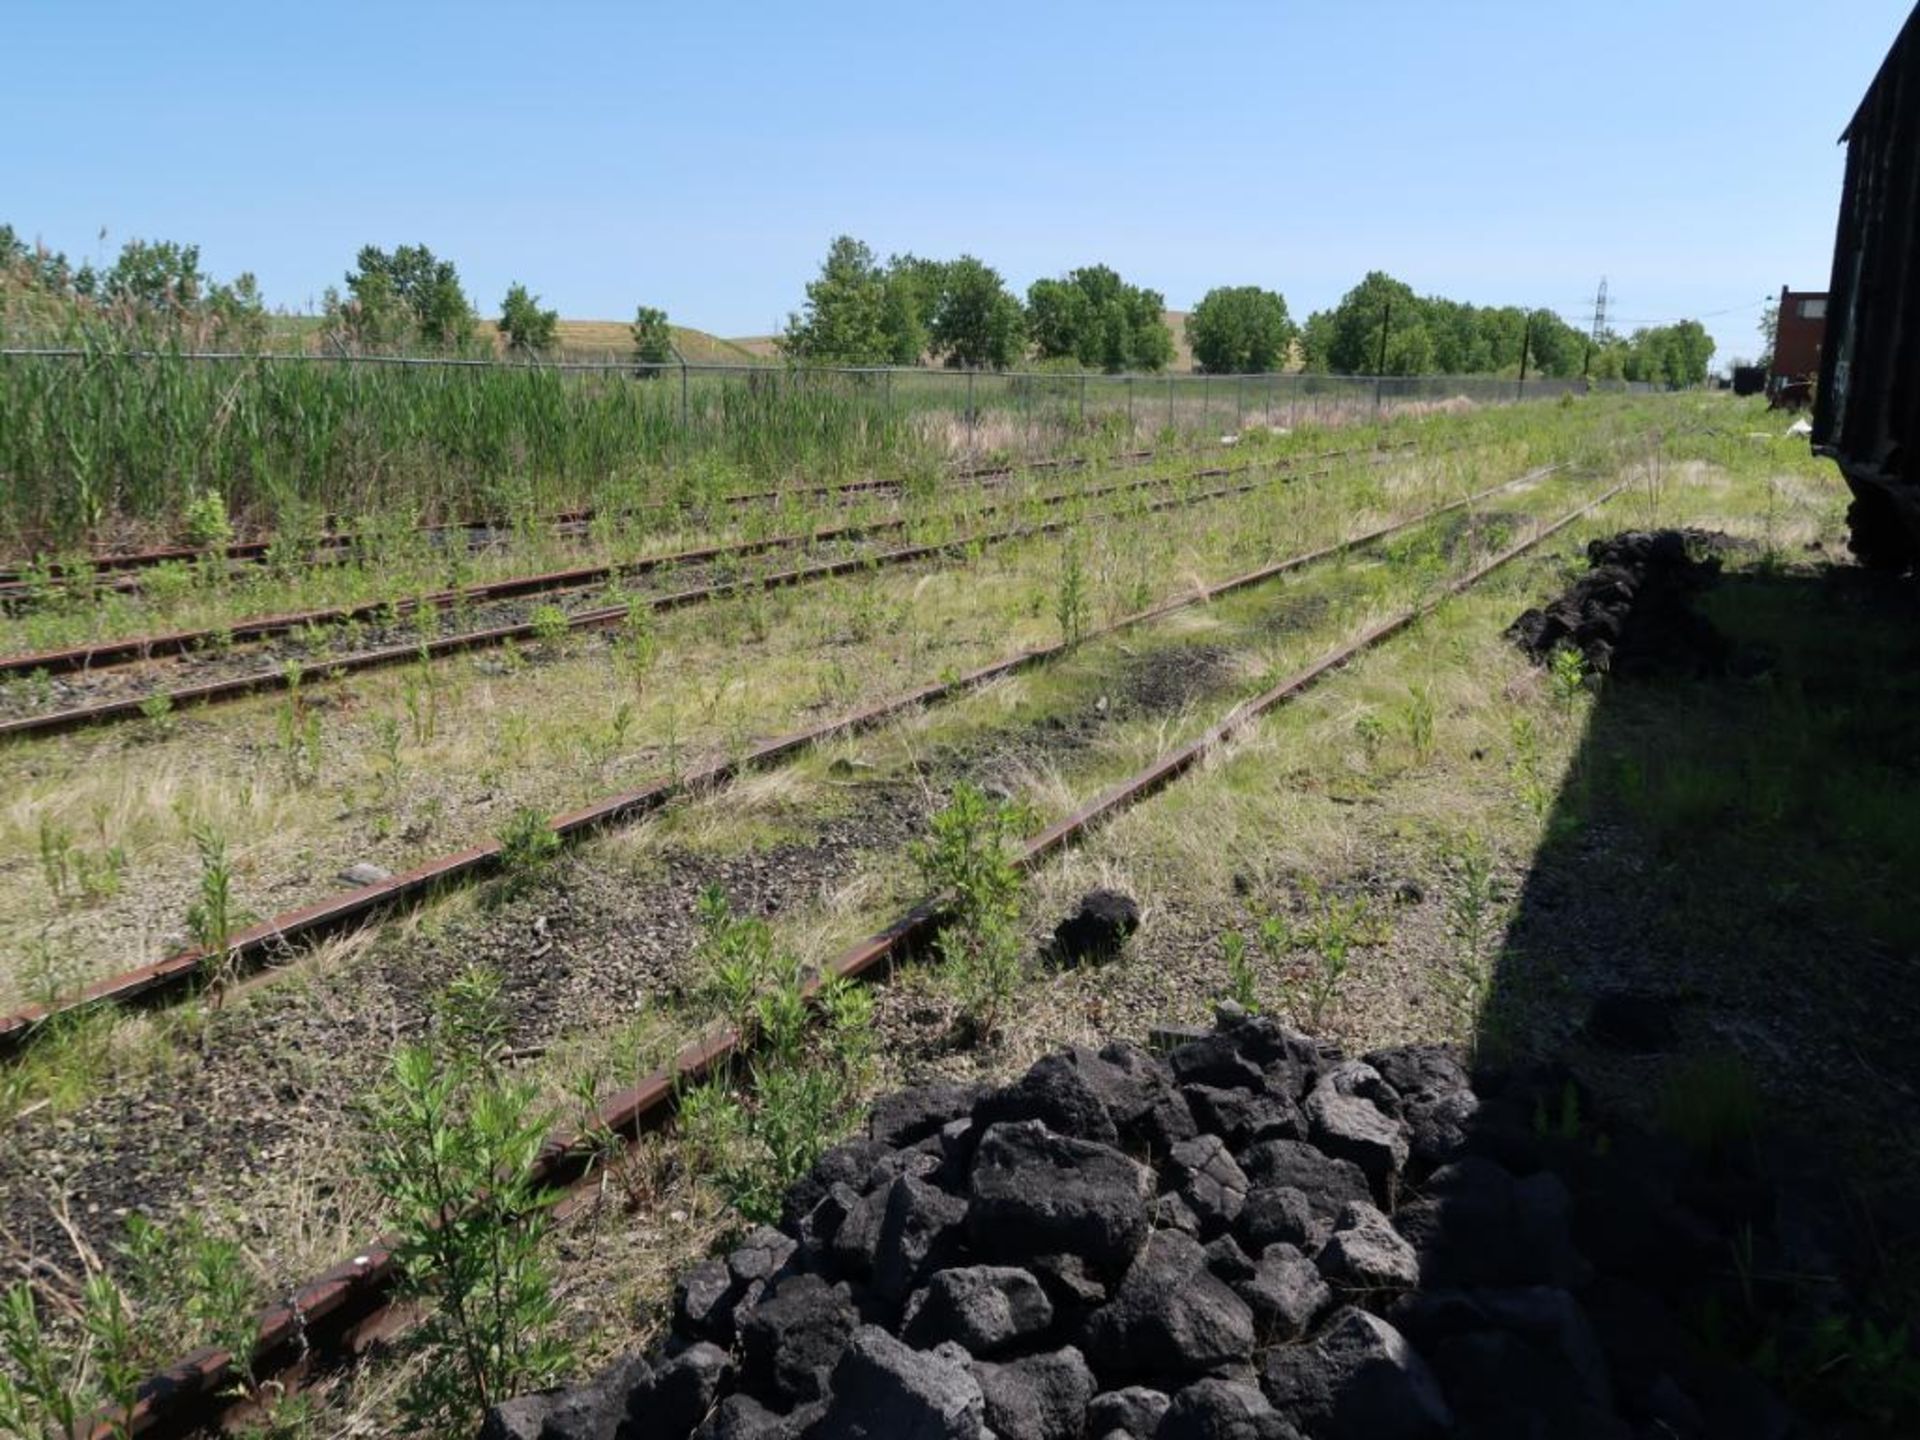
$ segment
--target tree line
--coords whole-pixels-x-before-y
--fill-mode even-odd
[[[943,261],[903,253],[880,260],[864,241],[839,235],[775,344],[793,363],[1005,369],[1024,367],[1155,373],[1173,364],[1176,351],[1161,292],[1130,282],[1104,264],[1081,266],[1013,293],[997,270],[970,254]],[[1591,337],[1549,310],[1472,304],[1416,292],[1404,282],[1375,270],[1332,306],[1295,324],[1283,294],[1257,285],[1215,286],[1185,318],[1184,331],[1197,370],[1206,373],[1309,372],[1346,375],[1515,374],[1641,381],[1677,388],[1704,382],[1714,342],[1697,320]],[[20,300],[52,302],[142,335],[250,347],[264,343],[270,325],[251,274],[223,284],[201,271],[197,246],[132,240],[105,270],[26,244],[10,226],[0,226],[0,314],[45,329],[46,316]],[[492,352],[454,264],[419,244],[386,249],[363,246],[340,286],[324,292],[322,343],[343,353]],[[494,328],[507,352],[531,359],[557,347],[558,314],[516,281],[504,295]],[[663,309],[641,305],[631,325],[633,360],[644,368],[673,362],[672,331]]]

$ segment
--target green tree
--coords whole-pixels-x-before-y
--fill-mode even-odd
[[[638,372],[643,378],[658,376],[661,372],[657,367],[673,363],[674,354],[667,311],[640,304],[630,329],[633,341],[633,359],[637,364],[649,367]]]
[[[1200,369],[1210,373],[1258,373],[1284,369],[1296,331],[1282,295],[1253,285],[1211,289],[1188,316],[1185,325],[1187,339]]]
[[[356,268],[346,276],[348,299],[344,301],[330,291],[328,309],[348,337],[358,344],[376,348],[416,342],[435,348],[458,351],[470,343],[474,316],[453,263],[436,257],[426,245],[400,246],[390,253],[371,245],[363,247],[356,258]]]
[[[517,282],[510,285],[503,301],[497,328],[505,338],[509,351],[516,354],[536,356],[551,350],[555,344],[557,329],[558,311],[540,308],[537,296],[531,295],[525,286]]]
[[[818,277],[807,285],[803,312],[791,315],[779,347],[790,358],[811,363],[858,365],[880,363],[891,357],[887,331],[887,287],[885,274],[867,244],[844,234],[833,240]]]
[[[947,263],[908,255],[890,256],[884,273],[882,329],[887,363],[904,366],[921,365],[926,355],[930,340],[929,325],[947,285]]]
[[[964,255],[946,266],[946,281],[929,327],[931,347],[949,367],[1006,369],[1016,363],[1024,349],[1025,317],[1019,300],[1007,291],[999,273],[973,256]]]
[[[1432,363],[1433,345],[1425,333],[1424,308],[1408,285],[1376,270],[1347,292],[1322,324],[1316,325],[1318,315],[1308,322],[1316,342],[1316,368],[1344,374],[1374,374],[1380,363],[1383,326],[1387,335],[1385,374],[1414,374],[1421,362]]]
[[[1064,279],[1042,279],[1028,288],[1028,307],[1031,337],[1041,360],[1071,358],[1083,367],[1116,373],[1126,370],[1156,371],[1164,368],[1174,356],[1173,340],[1164,322],[1164,297],[1158,292],[1130,284],[1109,267],[1099,265],[1072,270]]]

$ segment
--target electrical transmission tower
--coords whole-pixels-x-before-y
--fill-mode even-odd
[[[1589,374],[1593,351],[1602,344],[1606,330],[1607,295],[1607,282],[1604,276],[1600,280],[1595,300],[1592,325],[1583,366],[1583,380]]]

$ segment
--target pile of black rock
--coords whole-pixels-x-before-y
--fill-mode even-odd
[[[1402,1047],[1355,1058],[1229,1006],[1213,1028],[1156,1033],[1154,1051],[1122,1043],[1052,1054],[1004,1089],[934,1085],[879,1101],[864,1135],[835,1147],[788,1193],[782,1220],[684,1273],[675,1289],[671,1335],[649,1355],[632,1354],[583,1387],[520,1397],[493,1411],[483,1434],[496,1440],[978,1440],[1422,1440],[1426,1437],[1782,1437],[1796,1432],[1767,1386],[1691,1343],[1678,1317],[1727,1271],[1729,1217],[1700,1212],[1659,1143],[1595,1128],[1565,1074],[1470,1075],[1444,1047]]]
[[[1719,672],[1729,658],[1729,642],[1693,607],[1692,596],[1719,577],[1721,561],[1711,552],[1739,542],[1711,531],[1687,530],[1631,531],[1589,543],[1590,570],[1547,607],[1527,609],[1508,629],[1507,635],[1536,662],[1545,663],[1556,649],[1578,649],[1589,669],[1620,676],[1643,674],[1707,675]]]

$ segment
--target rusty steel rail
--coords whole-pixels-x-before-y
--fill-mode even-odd
[[[797,567],[758,577],[708,585],[648,598],[643,603],[656,614],[760,590],[773,590],[867,570],[916,562],[979,545],[992,545],[1058,532],[1071,523],[1060,519]],[[159,696],[165,696],[169,711],[290,688],[295,682],[286,670],[274,670],[0,721],[0,740],[62,733],[96,724],[132,719]],[[382,667],[415,662],[537,637],[541,628],[532,620],[307,662],[299,667],[299,684]],[[1158,501],[1143,508],[1149,515],[1251,492],[1270,482],[1255,481]],[[603,606],[577,612],[566,619],[569,631],[607,628],[622,623],[629,613],[627,606]],[[1215,467],[1177,477],[1186,480],[1228,476],[1242,471]],[[1280,479],[1314,479],[1331,472],[1284,472]],[[1166,482],[1154,479],[1113,487],[1120,490],[1144,489]],[[1111,511],[1083,518],[1098,520],[1123,518],[1123,512]],[[1243,469],[1278,468],[1278,461],[1268,468],[1256,463]],[[1058,498],[1062,504],[1078,495]]]
[[[900,531],[916,523],[909,517],[890,517],[798,533],[663,552],[626,561],[558,570],[439,590],[418,596],[241,619],[225,626],[173,631],[0,657],[0,676],[86,672],[299,632],[307,628],[370,621],[388,614],[399,617],[570,589],[676,568]],[[1239,466],[1213,467],[1169,477],[1154,477],[982,506],[970,513],[976,519],[1023,505],[1052,506],[1196,478],[1206,478],[1260,468],[1262,461]],[[1337,451],[1272,461],[1274,470],[1350,456],[1355,451]],[[951,518],[953,511],[921,518]]]
[[[1145,768],[1029,839],[1015,862],[1029,873],[1103,821],[1163,789],[1260,717],[1287,702],[1623,492],[1630,482],[1621,482],[1445,585],[1435,596],[1370,629],[1234,709],[1199,737],[1159,757]],[[400,1272],[390,1236],[382,1238],[258,1314],[251,1374],[279,1376],[327,1351],[328,1336],[348,1340],[385,1309]],[[709,1028],[658,1071],[603,1101],[586,1131],[548,1141],[535,1162],[533,1181],[549,1188],[574,1188],[568,1209],[579,1209],[580,1187],[592,1179],[606,1157],[600,1138],[609,1133],[634,1138],[666,1127],[684,1088],[707,1078],[753,1045],[752,1038],[723,1023]],[[229,1353],[209,1346],[184,1357],[142,1385],[129,1432],[148,1438],[214,1424],[233,1402],[226,1390],[236,1378]],[[922,901],[830,961],[822,972],[847,979],[876,978],[930,940],[943,916],[943,896]],[[810,999],[822,981],[816,976],[804,988]]]
[[[563,843],[574,843],[603,828],[654,811],[679,795],[712,789],[827,740],[866,729],[904,713],[949,700],[989,682],[1053,660],[1070,648],[1062,642],[1026,649],[952,679],[925,685],[800,731],[765,741],[735,758],[703,765],[676,780],[666,778],[551,817],[548,823]],[[383,913],[422,901],[440,887],[473,882],[497,869],[503,847],[497,841],[443,856],[389,880],[343,892],[236,931],[222,962],[244,968],[258,967],[297,942],[308,943],[366,923]],[[93,982],[67,1001],[29,1006],[0,1018],[0,1059],[19,1051],[43,1026],[97,1005],[151,1003],[192,989],[211,958],[203,949],[187,949],[152,963]],[[1565,467],[1550,465],[1339,541],[1191,591],[1085,633],[1082,642],[1106,637],[1394,536],[1509,489],[1550,475]]]

